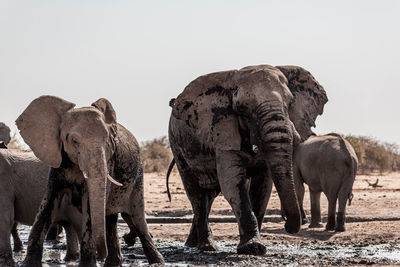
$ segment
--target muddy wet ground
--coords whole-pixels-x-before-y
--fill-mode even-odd
[[[264,223],[260,236],[267,247],[267,253],[263,256],[236,255],[236,248],[238,241],[238,228],[236,223],[211,223],[213,234],[219,248],[218,252],[203,252],[183,246],[191,225],[187,223],[171,224],[148,224],[156,243],[164,257],[167,265],[174,266],[202,265],[225,266],[243,266],[282,265],[297,266],[318,265],[322,266],[343,265],[349,266],[382,265],[400,265],[400,173],[390,175],[358,176],[354,186],[354,197],[352,205],[347,208],[347,229],[345,233],[328,232],[323,229],[308,229],[306,224],[297,235],[287,234],[283,228],[283,223],[279,217],[279,200],[275,191],[271,197],[266,216],[268,221]],[[179,178],[176,174],[170,179],[170,186],[173,200],[169,203],[165,190],[165,176],[156,174],[145,174],[145,189],[146,211],[149,217],[169,216],[190,218],[192,214],[188,201]],[[65,264],[62,259],[65,253],[62,243],[56,244],[45,243],[44,266],[77,266],[77,262]],[[147,261],[139,243],[132,248],[127,248],[121,237],[121,243],[124,260],[123,266],[147,265]],[[219,196],[214,203],[211,216],[232,216],[232,211],[223,197]],[[327,211],[327,200],[322,194],[321,201],[321,209],[325,220]],[[20,227],[22,239],[26,242],[30,227]],[[375,182],[378,177],[380,188],[371,188],[366,181]],[[129,231],[127,227],[121,223],[119,227],[119,236]],[[309,199],[307,193],[304,205],[307,213],[309,209]],[[15,255],[15,260],[20,262],[23,258],[24,252]]]

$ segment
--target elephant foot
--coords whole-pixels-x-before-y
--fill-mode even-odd
[[[335,231],[340,232],[344,232],[345,230],[345,213],[343,212],[338,212],[337,217],[337,221]]]
[[[10,267],[14,267],[15,265],[15,263],[11,255],[7,255],[9,256],[0,256],[0,266]]]
[[[309,226],[307,227],[312,228],[322,228],[324,227],[322,223],[323,222],[311,222]]]
[[[331,231],[335,229],[335,224],[327,223],[325,229],[327,231]]]
[[[262,243],[259,238],[255,237],[246,242],[239,244],[237,248],[237,252],[238,254],[257,255],[264,255],[266,252],[266,248]]]
[[[345,225],[337,225],[334,230],[337,232],[344,232],[346,230]]]
[[[164,259],[162,255],[161,255],[157,250],[150,254],[153,254],[151,255],[146,255],[149,262],[149,264],[164,264]]]
[[[197,247],[198,243],[197,238],[192,237],[192,235],[189,235],[185,243],[185,246],[190,247],[192,248]]]
[[[83,261],[80,261],[79,263],[79,267],[97,267],[96,260],[92,260],[88,261],[90,260],[86,261],[87,260]]]
[[[303,225],[308,223],[308,219],[305,217],[303,217],[302,220],[301,224],[302,222],[302,226]]]
[[[66,257],[65,255],[64,260],[65,262],[74,261],[78,260],[80,256],[80,253],[78,252],[67,252]]]
[[[207,239],[206,241],[202,242],[197,246],[198,248],[199,249],[205,251],[216,251],[218,250],[217,247],[212,239]]]
[[[128,247],[134,246],[137,240],[137,236],[131,233],[130,233],[123,235],[123,238]]]
[[[13,251],[15,252],[19,252],[23,250],[23,247],[22,242],[14,242]]]
[[[42,263],[41,260],[33,259],[35,258],[26,257],[24,261],[23,262],[20,267],[42,267]]]
[[[121,253],[111,253],[110,255],[109,253],[104,263],[104,266],[107,267],[121,266],[122,262],[122,257]]]

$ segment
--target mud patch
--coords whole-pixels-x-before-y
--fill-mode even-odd
[[[171,240],[159,239],[155,239],[155,243],[164,257],[167,266],[185,266],[198,265],[231,266],[287,265],[293,266],[314,265],[326,266],[339,265],[395,265],[400,264],[400,245],[396,243],[391,243],[369,244],[365,242],[343,245],[333,242],[327,242],[323,243],[311,240],[309,241],[272,241],[266,242],[267,252],[264,256],[259,256],[237,255],[236,250],[237,242],[229,240],[216,242],[219,250],[215,252],[202,252],[195,248],[189,248],[184,246],[184,242]],[[45,246],[43,260],[43,266],[47,267],[52,266],[73,267],[78,266],[78,262],[65,263],[63,259],[65,255],[65,241],[63,237],[59,243],[55,244],[50,242],[45,242]],[[128,248],[121,237],[121,243],[123,258],[123,266],[143,266],[148,264],[140,243],[135,244],[134,248]],[[25,255],[29,227],[22,226],[20,229],[21,238],[23,241],[25,250],[20,253],[15,253],[14,258],[20,265]],[[120,233],[126,232],[128,229],[125,225],[121,224],[119,226]]]

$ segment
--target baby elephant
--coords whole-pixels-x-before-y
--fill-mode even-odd
[[[0,266],[14,266],[15,264],[12,255],[10,240],[10,235],[13,234],[14,244],[14,250],[18,251],[22,249],[22,243],[18,235],[17,228],[17,223],[28,225],[32,225],[45,192],[47,181],[47,174],[50,168],[37,159],[32,152],[27,152],[10,149],[0,149],[0,205],[1,209],[0,220]],[[57,219],[54,215],[53,222],[62,224],[66,230],[67,244],[67,252],[65,260],[74,260],[79,258],[78,236],[75,230],[69,225],[63,223],[63,218],[73,213],[69,211],[71,205],[65,204],[66,196],[59,202],[58,208]]]
[[[326,195],[329,203],[328,212],[328,221],[325,230],[345,231],[345,215],[346,203],[349,198],[349,205],[351,205],[352,189],[356,174],[358,162],[356,154],[351,144],[338,134],[331,133],[323,136],[312,136],[297,147],[294,153],[294,173],[296,189],[301,211],[303,225],[307,220],[303,209],[304,187],[304,182],[309,186],[311,205],[311,219],[310,228],[315,228],[322,227],[320,207],[320,196],[322,191]],[[337,215],[337,219],[335,218],[337,198],[339,201],[339,207]]]

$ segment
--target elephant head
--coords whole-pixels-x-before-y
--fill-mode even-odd
[[[92,230],[92,235],[99,257],[104,258],[107,254],[105,234],[105,214],[107,177],[112,182],[119,184],[109,176],[108,162],[115,150],[115,142],[117,122],[115,112],[110,102],[103,98],[93,103],[91,107],[74,108],[75,104],[53,96],[42,96],[32,101],[16,121],[17,126],[23,139],[31,148],[37,157],[52,168],[60,168],[66,156],[73,163],[79,166],[82,173],[88,189],[90,214]],[[67,179],[76,179],[76,177],[67,177]]]
[[[0,123],[0,141],[1,141],[5,144],[3,145],[8,145],[11,139],[10,132],[10,128],[5,124],[1,122]]]

